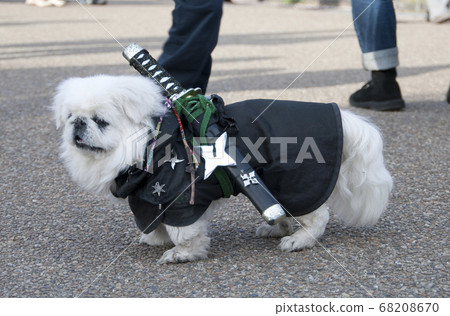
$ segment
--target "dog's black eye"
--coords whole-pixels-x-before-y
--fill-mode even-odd
[[[68,117],[66,118],[68,119],[72,117],[72,113],[69,113]]]
[[[108,126],[109,124],[109,123],[102,119],[97,116],[94,116],[92,119],[99,127],[100,128],[102,129]]]

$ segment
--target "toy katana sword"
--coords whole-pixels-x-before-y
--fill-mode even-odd
[[[281,221],[286,215],[283,209],[266,187],[262,180],[249,164],[244,159],[235,146],[226,143],[226,132],[219,136],[220,130],[217,126],[212,125],[207,127],[206,137],[216,139],[215,145],[215,150],[223,150],[224,156],[228,156],[230,152],[234,154],[236,159],[229,158],[227,164],[222,166],[230,176],[234,178],[242,193],[246,195],[258,210],[266,222],[272,225]],[[149,52],[138,45],[134,43],[124,48],[123,55],[136,70],[142,75],[150,78],[163,88],[162,94],[173,102],[177,100],[194,96],[202,93],[200,88],[190,89],[184,89],[149,53]],[[205,178],[210,175],[216,166],[221,165],[220,162],[215,162],[216,158],[203,153],[204,152],[208,153],[211,151],[207,148],[212,146],[202,146],[202,154],[205,160]],[[195,132],[200,136],[197,126],[193,124]]]
[[[179,98],[191,95],[201,94],[201,88],[189,89],[185,89],[179,84],[177,80],[173,77],[150,55],[148,51],[144,49],[137,44],[133,43],[126,47],[123,52],[123,56],[129,61],[130,65],[134,67],[140,74],[153,80],[162,88],[162,92],[165,97],[169,98],[172,102]]]

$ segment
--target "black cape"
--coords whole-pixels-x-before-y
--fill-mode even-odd
[[[220,98],[213,99],[218,110],[211,122],[220,126],[222,130],[228,132],[229,141],[234,142],[242,155],[259,175],[272,194],[285,209],[288,216],[300,216],[312,212],[325,202],[332,193],[338,177],[341,159],[343,138],[340,112],[336,104],[311,103],[294,101],[248,100],[224,106]],[[115,196],[128,199],[130,207],[135,216],[137,226],[145,233],[149,233],[162,223],[172,226],[188,226],[201,217],[212,201],[224,196],[223,184],[219,183],[216,172],[203,181],[204,163],[202,158],[196,172],[195,191],[195,205],[189,205],[191,176],[185,171],[188,159],[174,113],[168,112],[161,126],[161,134],[172,135],[156,146],[154,153],[152,174],[132,166],[117,177],[112,192]],[[236,183],[236,179],[228,178],[228,185],[234,195],[241,193]],[[182,120],[188,142],[194,136],[187,120]],[[173,166],[167,158],[167,147],[170,143],[171,155],[182,161]]]

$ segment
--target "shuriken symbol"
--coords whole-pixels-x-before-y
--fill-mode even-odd
[[[176,152],[175,155],[168,160],[165,160],[164,163],[166,162],[170,162],[172,169],[174,170],[176,164],[184,161],[184,159],[180,160],[178,158]]]
[[[255,176],[255,171],[253,171],[247,174],[241,174],[241,177],[244,183],[245,188],[246,187],[252,184],[259,184],[259,183]]]
[[[205,166],[204,179],[207,179],[216,168],[218,166],[232,166],[236,165],[235,160],[225,152],[226,143],[227,139],[227,134],[225,131],[221,136],[217,138],[214,145],[204,145],[200,146],[202,155],[205,161]],[[215,147],[216,152],[213,151]]]

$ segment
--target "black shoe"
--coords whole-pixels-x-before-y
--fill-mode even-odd
[[[400,87],[395,79],[396,73],[395,68],[385,71],[372,71],[372,80],[366,83],[362,88],[351,95],[349,101],[351,105],[355,107],[366,108],[381,111],[391,111],[400,110],[405,107],[405,103],[401,95]]]

